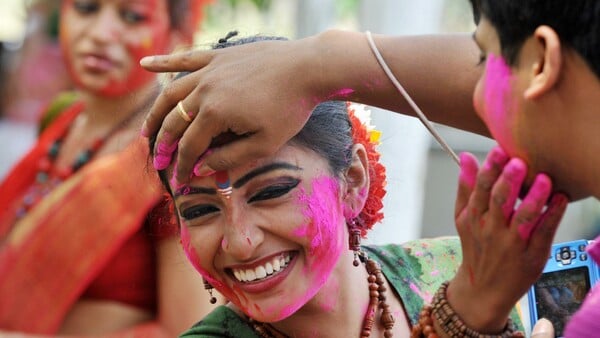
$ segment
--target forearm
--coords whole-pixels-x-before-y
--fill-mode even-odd
[[[488,136],[487,129],[475,113],[472,104],[472,94],[482,68],[476,66],[478,50],[467,34],[451,35],[407,36],[374,36],[375,42],[382,55],[399,81],[429,118],[433,121]],[[395,111],[403,114],[414,115],[413,111],[397,91],[378,63],[368,44],[364,33],[331,30],[308,39],[306,43],[314,44],[309,49],[314,51],[311,68],[315,73],[321,95],[327,98],[346,99]]]

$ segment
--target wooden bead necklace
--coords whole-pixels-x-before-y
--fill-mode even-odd
[[[387,289],[384,283],[385,280],[379,264],[374,260],[366,258],[366,254],[361,253],[361,260],[365,261],[365,266],[368,273],[369,291],[370,301],[364,319],[360,338],[366,338],[370,337],[375,320],[377,309],[381,309],[381,313],[380,322],[384,328],[384,338],[390,338],[394,336],[392,330],[395,320],[387,303],[385,293]],[[268,324],[255,321],[251,319],[249,321],[258,335],[263,338],[285,338],[289,337]]]

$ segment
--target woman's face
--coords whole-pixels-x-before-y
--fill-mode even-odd
[[[198,271],[225,296],[252,318],[265,322],[277,321],[290,316],[315,296],[327,281],[336,265],[343,250],[347,250],[347,233],[343,210],[343,193],[345,184],[333,176],[325,159],[310,150],[288,145],[273,156],[232,170],[227,172],[233,191],[229,199],[216,192],[216,180],[223,181],[223,171],[214,176],[193,178],[190,185],[174,191],[174,199],[181,225],[182,242],[187,255]]]
[[[119,96],[129,93],[154,79],[154,75],[142,69],[139,65],[139,61],[143,56],[167,52],[171,36],[169,16],[166,0],[64,0],[61,9],[60,32],[60,42],[70,74],[78,87],[105,96]]]

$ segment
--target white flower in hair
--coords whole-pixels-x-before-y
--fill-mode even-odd
[[[367,106],[363,104],[351,102],[349,104],[349,109],[353,110],[354,114],[358,119],[365,127],[370,137],[370,141],[375,143],[379,143],[379,139],[381,135],[381,131],[375,129],[375,126],[371,122],[371,110],[367,108]]]

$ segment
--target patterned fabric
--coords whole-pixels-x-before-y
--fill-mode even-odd
[[[45,334],[56,333],[73,304],[88,290],[101,297],[118,290],[100,285],[100,296],[97,289],[88,289],[97,280],[101,282],[106,280],[106,272],[111,270],[119,276],[119,281],[130,278],[129,282],[136,281],[131,273],[142,271],[143,279],[154,278],[154,271],[147,271],[145,263],[140,269],[130,266],[122,267],[115,265],[115,259],[124,248],[133,246],[142,250],[131,256],[137,261],[152,259],[152,255],[144,255],[145,245],[137,245],[130,240],[139,234],[148,219],[148,214],[162,197],[163,191],[155,172],[147,170],[148,148],[147,141],[141,138],[134,141],[122,151],[95,159],[53,189],[22,218],[15,223],[15,210],[24,193],[34,182],[39,159],[44,156],[49,146],[70,124],[83,108],[81,104],[75,103],[59,116],[42,134],[38,142],[0,185],[0,252],[0,329]],[[134,304],[153,306],[154,298],[147,302],[135,295]],[[148,286],[152,291],[141,296],[156,298],[153,284]],[[122,294],[109,297],[122,299]],[[120,270],[127,270],[127,274],[119,273]],[[147,235],[144,241],[152,241]],[[149,290],[143,286],[139,290]]]
[[[383,273],[404,305],[408,317],[413,325],[417,322],[420,310],[425,302],[429,303],[442,281],[450,279],[454,276],[462,259],[459,240],[455,237],[441,237],[433,239],[423,239],[409,242],[402,245],[367,246],[363,249],[370,255],[368,256],[381,264]],[[250,325],[227,306],[220,306],[188,331],[184,333],[179,337],[204,337],[259,338]],[[518,328],[522,330],[522,324],[516,308],[511,315]]]

